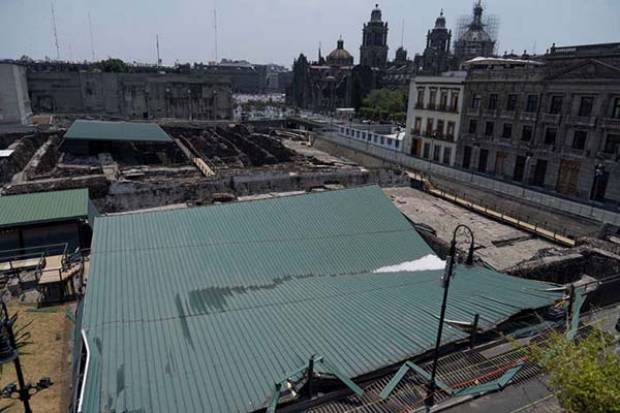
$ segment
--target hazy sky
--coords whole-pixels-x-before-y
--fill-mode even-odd
[[[290,66],[300,51],[315,59],[320,41],[325,55],[334,48],[339,35],[343,36],[346,47],[359,62],[362,24],[368,20],[375,1],[357,0],[61,0],[54,0],[61,59],[73,60],[92,59],[88,17],[90,11],[96,58],[119,57],[125,60],[152,63],[156,60],[155,37],[159,34],[161,58],[165,64],[215,60],[213,9],[217,9],[218,58],[244,59],[257,63],[278,63]],[[498,35],[500,52],[506,50],[543,52],[554,42],[559,45],[620,41],[618,18],[620,14],[620,0],[485,0],[485,13],[497,16],[500,22]],[[56,57],[51,12],[51,0],[0,0],[0,58],[17,58],[25,54],[34,58]],[[471,14],[473,0],[384,0],[379,2],[385,20],[389,22],[390,60],[400,43],[404,18],[404,45],[411,56],[424,50],[426,31],[432,27],[440,9],[444,8],[449,28],[454,28],[458,16]]]

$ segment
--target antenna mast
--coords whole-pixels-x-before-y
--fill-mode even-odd
[[[158,68],[161,64],[160,54],[159,41],[158,34],[156,34],[156,43],[157,61],[156,65]]]
[[[60,52],[58,39],[56,23],[55,16],[54,4],[52,1],[51,5],[51,9],[53,28],[53,32],[55,40],[55,44],[57,55],[57,60],[60,60]]]
[[[95,53],[93,35],[92,26],[91,15],[89,10],[88,14],[89,28],[90,35],[91,53],[92,60],[94,63],[95,59]]]
[[[218,48],[217,29],[217,17],[216,10],[214,7],[213,11],[214,25],[214,41],[215,59],[216,64],[218,61]]]
[[[401,36],[401,47],[405,48],[404,47],[404,34],[405,20],[403,17],[402,21]]]

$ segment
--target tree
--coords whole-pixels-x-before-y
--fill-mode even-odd
[[[363,101],[360,110],[360,114],[365,117],[375,120],[381,120],[402,121],[405,117],[407,96],[404,91],[397,89],[395,90],[384,88],[373,90]]]
[[[555,395],[564,409],[570,412],[609,413],[620,412],[620,358],[613,350],[613,340],[605,333],[595,330],[584,338],[579,340],[569,340],[559,333],[552,333],[550,340],[543,345],[536,345],[531,348],[531,356],[549,375],[549,383]]]
[[[104,72],[114,72],[118,73],[123,72],[127,72],[128,68],[127,64],[120,59],[114,58],[110,58],[98,62],[94,65]]]

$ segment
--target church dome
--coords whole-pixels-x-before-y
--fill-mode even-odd
[[[337,48],[330,52],[326,58],[326,60],[329,65],[340,66],[353,66],[353,57],[344,47],[344,43],[341,38],[337,43]]]
[[[464,33],[460,40],[467,42],[488,42],[492,41],[491,37],[486,31],[482,30],[475,30],[471,29]]]

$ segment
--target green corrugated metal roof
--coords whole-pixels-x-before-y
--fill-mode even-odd
[[[76,120],[65,134],[63,138],[70,140],[126,141],[153,142],[172,142],[172,140],[156,123],[132,122],[96,121],[84,120]]]
[[[90,202],[87,188],[71,190],[35,193],[19,195],[10,195],[0,197],[0,228],[28,225],[46,222],[60,221],[70,219],[77,219],[88,218],[92,216],[96,216],[96,211]]]
[[[274,383],[283,379],[286,373],[305,365],[312,354],[323,356],[350,377],[357,377],[422,353],[433,348],[442,291],[438,282],[442,271],[428,271],[374,274],[374,269],[420,258],[433,252],[378,187],[365,188],[189,209],[100,218],[96,220],[88,288],[85,300],[83,324],[91,351],[82,412],[121,411],[167,412],[174,411],[248,412],[267,406]],[[559,296],[536,290],[549,285],[508,276],[483,268],[459,268],[451,289],[447,318],[470,321],[479,312],[482,328],[488,329],[523,309],[545,307]],[[444,342],[466,338],[464,331],[446,325]]]

